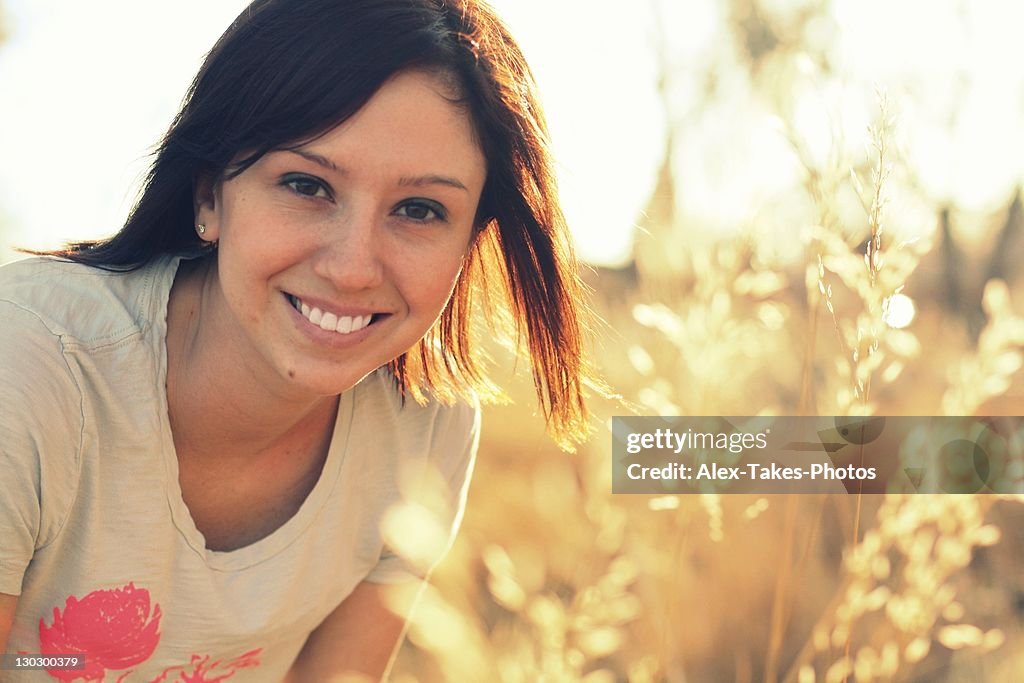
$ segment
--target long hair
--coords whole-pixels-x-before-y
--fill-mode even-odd
[[[240,14],[212,48],[186,94],[180,110],[159,145],[139,197],[123,228],[109,239],[75,243],[49,254],[107,270],[134,270],[163,254],[213,257],[194,231],[194,188],[200,178],[229,179],[238,176],[270,150],[289,148],[323,135],[357,112],[388,79],[405,69],[427,69],[450,79],[469,115],[487,165],[469,262],[439,320],[415,348],[389,363],[401,391],[421,400],[427,392],[447,400],[471,390],[492,389],[481,366],[481,353],[471,339],[472,311],[481,308],[491,321],[501,310],[487,290],[504,298],[513,337],[529,355],[538,398],[551,432],[565,446],[587,433],[582,387],[587,371],[582,352],[581,326],[587,311],[577,265],[558,203],[543,114],[535,94],[535,83],[519,47],[490,8],[478,0],[256,0]]]

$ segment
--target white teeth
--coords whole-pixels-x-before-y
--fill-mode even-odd
[[[372,320],[372,315],[356,316],[339,316],[330,312],[324,312],[316,307],[311,307],[296,297],[292,297],[292,303],[310,322],[324,330],[331,330],[343,334],[355,332],[368,326]]]
[[[322,329],[327,330],[334,331],[336,327],[338,319],[335,314],[329,312],[324,314],[319,324]]]

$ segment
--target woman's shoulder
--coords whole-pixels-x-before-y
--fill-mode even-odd
[[[7,544],[0,560],[5,569],[23,567],[33,550],[49,542],[61,528],[78,485],[84,424],[84,401],[80,382],[66,356],[64,340],[47,321],[29,307],[29,300],[11,284],[21,279],[24,264],[0,269],[0,407],[0,490],[6,491],[0,498],[0,535]],[[21,582],[20,572],[0,574],[0,587],[6,582]]]
[[[389,370],[382,368],[364,379],[353,392],[355,408],[349,440],[349,456],[359,458],[359,493],[374,501],[381,513],[382,524],[372,525],[384,529],[384,546],[378,563],[367,578],[372,582],[389,583],[426,576],[448,550],[459,526],[465,505],[479,441],[480,425],[479,402],[474,399],[447,404],[435,399],[420,403],[407,396],[403,402]],[[408,524],[404,515],[414,511],[417,524]],[[424,544],[423,529],[430,529],[430,541]],[[420,504],[430,511],[425,518]],[[416,502],[412,507],[402,503]]]
[[[79,381],[67,354],[68,345],[76,341],[68,335],[75,318],[89,312],[85,297],[79,294],[87,289],[81,281],[83,266],[40,256],[0,266],[0,397],[5,408],[1,424],[9,431],[14,430],[24,434],[29,441],[32,433],[46,434],[59,430],[70,421],[59,416],[79,418],[82,411]],[[49,430],[45,427],[49,418],[54,418]]]
[[[0,322],[0,327],[11,323],[10,317],[17,311],[19,316],[27,314],[37,319],[50,334],[86,345],[107,343],[142,329],[160,308],[161,293],[165,302],[178,260],[164,257],[136,270],[128,272],[111,271],[46,256],[28,258],[0,266]]]
[[[480,403],[473,396],[450,404],[428,397],[421,403],[408,396],[403,398],[396,386],[393,376],[387,368],[381,368],[362,380],[353,391],[354,412],[352,416],[349,436],[355,444],[376,444],[375,451],[387,450],[395,462],[412,460],[430,462],[447,477],[463,476],[470,467],[478,446],[481,424]]]
[[[473,429],[479,422],[480,404],[475,395],[453,402],[445,402],[428,395],[421,402],[408,395],[404,396],[399,390],[394,375],[387,367],[382,367],[367,376],[354,388],[355,398],[370,418],[374,418],[393,427],[413,428],[418,427],[436,434],[440,430],[468,431]]]

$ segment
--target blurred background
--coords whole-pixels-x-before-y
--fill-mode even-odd
[[[527,376],[497,372],[515,403],[488,409],[480,456],[461,535],[426,593],[398,662],[394,681],[618,682],[789,681],[1007,681],[1024,679],[1024,509],[1019,498],[988,496],[611,496],[609,416],[628,413],[659,415],[1020,415],[1023,409],[1024,285],[1019,274],[1024,248],[1020,190],[1024,175],[1024,76],[1016,49],[1024,8],[1000,0],[893,2],[874,0],[548,0],[495,1],[532,63],[548,114],[564,202],[600,318],[590,355],[620,400],[594,399],[594,436],[575,453],[563,453],[546,437]],[[102,0],[0,0],[0,261],[13,258],[12,246],[38,248],[114,232],[126,216],[147,160],[207,49],[245,3],[239,0],[180,0],[174,4]]]

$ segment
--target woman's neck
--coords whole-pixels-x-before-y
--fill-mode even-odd
[[[169,297],[167,319],[167,393],[169,417],[179,458],[184,454],[205,459],[252,461],[281,454],[316,450],[332,427],[339,397],[300,396],[289,395],[269,381],[261,381],[241,360],[241,354],[235,353],[229,340],[217,338],[215,325],[208,324],[209,308],[205,307],[215,264],[210,258],[194,262],[185,261],[181,264]]]

